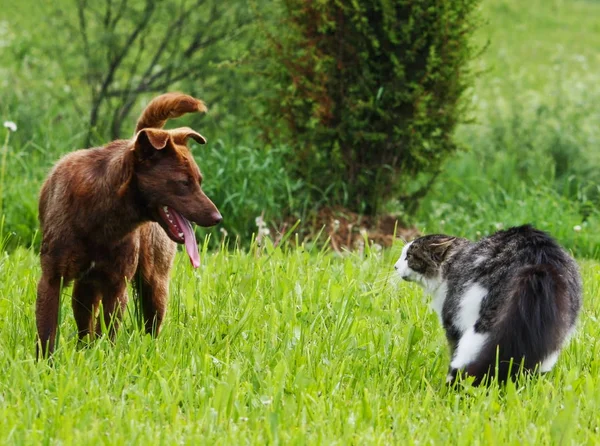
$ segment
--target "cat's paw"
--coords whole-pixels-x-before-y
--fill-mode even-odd
[[[450,368],[446,378],[446,385],[449,386],[453,386],[457,380],[458,376],[459,369],[455,368]]]

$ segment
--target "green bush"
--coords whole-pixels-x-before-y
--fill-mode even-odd
[[[461,99],[475,77],[468,63],[477,55],[478,47],[470,40],[479,23],[478,0],[448,2],[432,0],[396,1],[333,0],[327,2],[308,0],[285,0],[280,22],[272,30],[265,24],[264,28],[268,36],[264,73],[271,87],[264,99],[266,109],[263,124],[268,138],[272,141],[284,140],[293,146],[291,167],[312,189],[315,201],[327,197],[329,204],[342,204],[371,215],[390,197],[400,197],[408,210],[412,211],[436,174],[442,161],[458,147],[451,137],[455,126],[465,119],[465,104]]]
[[[171,90],[181,90],[186,87],[186,92],[202,98],[213,105],[220,100],[218,92],[223,86],[222,74],[231,81],[230,70],[221,67],[245,50],[245,41],[241,40],[251,21],[246,3],[238,0],[228,2],[185,0],[132,0],[119,3],[78,1],[73,4],[54,4],[48,8],[48,19],[52,26],[63,30],[63,42],[53,40],[43,45],[49,55],[57,60],[66,81],[76,87],[82,105],[80,112],[88,116],[89,133],[85,145],[128,136],[131,132],[121,124],[136,113],[141,96],[150,97]]]

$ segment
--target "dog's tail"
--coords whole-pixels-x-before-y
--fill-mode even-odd
[[[475,361],[466,367],[467,374],[475,377],[475,384],[480,384],[485,376],[489,378],[495,375],[500,382],[517,375],[522,362],[523,370],[534,370],[537,365],[546,358],[559,350],[568,332],[570,322],[565,315],[569,313],[569,300],[567,283],[555,267],[546,264],[525,267],[514,279],[511,287],[513,291],[502,310],[502,314],[491,330],[491,334]]]
[[[162,128],[168,119],[179,117],[187,113],[202,112],[206,112],[207,109],[203,101],[181,93],[166,93],[155,98],[150,102],[139,118],[137,123],[135,133],[145,128]]]

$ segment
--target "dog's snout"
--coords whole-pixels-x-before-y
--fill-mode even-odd
[[[212,217],[215,223],[214,223],[215,225],[221,223],[223,219],[222,215],[218,211],[214,211],[216,212],[213,212]]]

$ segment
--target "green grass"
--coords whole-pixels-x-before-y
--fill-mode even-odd
[[[142,334],[134,321],[132,300],[129,313],[114,345],[104,338],[84,349],[78,349],[67,289],[63,299],[60,346],[52,366],[34,361],[35,326],[33,312],[38,265],[37,255],[23,248],[0,260],[3,273],[0,283],[0,444],[213,444],[309,444],[592,444],[600,441],[597,420],[600,398],[600,363],[599,328],[600,306],[595,298],[600,290],[600,265],[584,261],[585,305],[578,331],[551,374],[502,389],[495,385],[489,390],[466,387],[460,391],[446,391],[444,381],[449,358],[442,328],[417,287],[393,280],[391,268],[401,248],[400,243],[391,250],[341,256],[308,248],[255,248],[248,251],[204,253],[202,268],[193,272],[184,256],[178,256],[171,284],[171,298],[164,330],[156,341]]]

